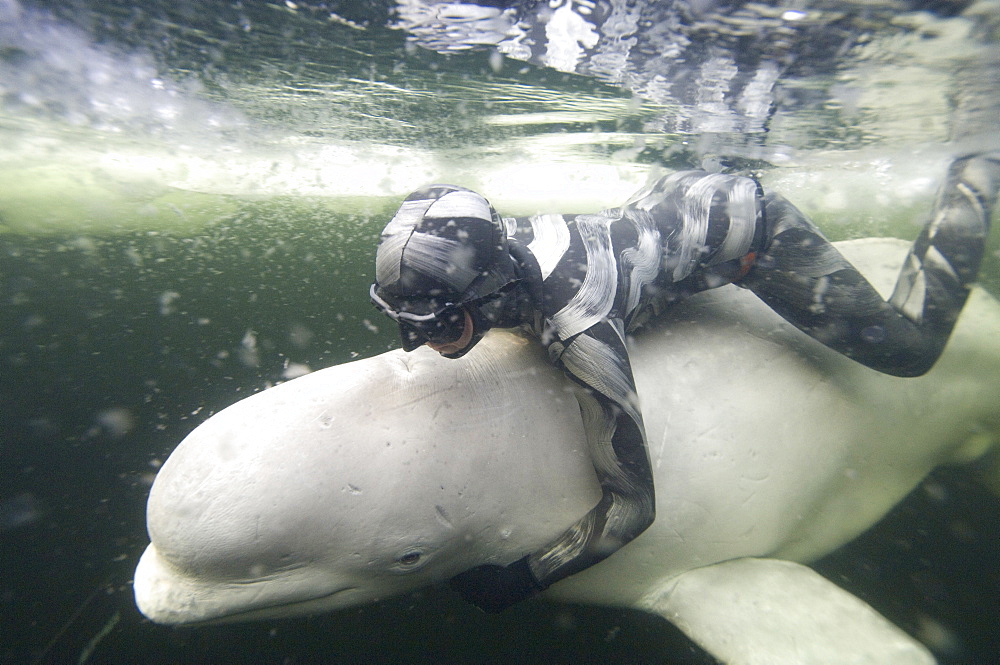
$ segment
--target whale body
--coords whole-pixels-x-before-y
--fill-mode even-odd
[[[975,289],[938,364],[922,378],[894,378],[863,367],[799,333],[747,291],[728,285],[682,302],[632,340],[631,353],[656,481],[657,518],[649,530],[605,561],[552,586],[545,596],[554,600],[640,608],[666,617],[721,661],[729,663],[933,663],[929,651],[866,605],[804,565],[844,544],[876,522],[935,466],[972,460],[990,450],[1000,436],[1000,302]],[[242,400],[206,420],[179,445],[162,467],[151,489],[147,512],[150,543],[135,572],[135,598],[140,611],[156,623],[181,624],[299,615],[351,607],[444,580],[477,564],[507,564],[544,544],[589,510],[600,496],[571,383],[549,363],[538,343],[515,334],[494,330],[465,358],[447,361],[425,347],[410,354],[396,351],[314,372]],[[866,239],[837,246],[884,293],[891,289],[907,247],[903,241]]]

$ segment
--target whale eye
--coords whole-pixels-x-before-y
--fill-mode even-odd
[[[422,553],[419,551],[410,551],[405,553],[397,559],[397,563],[406,567],[412,567],[419,563],[422,557]]]
[[[427,548],[415,546],[410,546],[403,550],[399,551],[393,558],[389,570],[395,573],[404,575],[414,573],[424,568],[426,564],[433,559],[433,548],[429,552]]]

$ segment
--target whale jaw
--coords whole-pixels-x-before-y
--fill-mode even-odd
[[[256,578],[233,580],[210,580],[186,574],[165,560],[157,551],[155,545],[150,544],[141,557],[135,572],[134,589],[136,604],[141,613],[153,622],[167,625],[224,623],[316,613],[373,602],[380,597],[374,590],[345,580],[323,579],[313,571],[300,568]]]

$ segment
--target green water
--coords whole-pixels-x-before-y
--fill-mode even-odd
[[[45,2],[21,4],[22,34],[53,24],[60,30],[43,52],[59,59],[49,62],[15,39],[0,50],[0,249],[0,501],[24,520],[0,532],[0,663],[72,662],[120,610],[89,662],[297,662],[396,663],[531,662],[709,663],[709,659],[661,621],[634,612],[531,604],[516,615],[493,620],[465,607],[442,589],[328,617],[213,629],[163,629],[143,622],[131,603],[129,583],[136,559],[145,546],[144,503],[151,478],[170,450],[198,423],[235,400],[301,373],[396,348],[396,333],[367,303],[376,237],[403,195],[428,181],[449,181],[479,189],[505,214],[580,212],[618,204],[654,172],[702,166],[753,174],[803,208],[834,239],[884,235],[915,238],[952,153],[969,147],[980,132],[956,132],[954,116],[967,77],[993,85],[975,63],[995,57],[995,45],[970,39],[970,21],[901,14],[906,30],[878,28],[834,71],[801,68],[784,82],[767,133],[689,133],[655,130],[656,121],[683,105],[639,99],[617,86],[483,53],[440,55],[407,45],[406,35],[336,4],[344,19],[371,21],[364,31],[331,20],[313,3],[129,3]],[[936,475],[865,540],[820,564],[826,573],[911,631],[929,619],[944,623],[960,643],[942,661],[973,663],[998,647],[987,607],[996,606],[996,502],[961,474]],[[994,232],[981,277],[988,289],[1000,295],[1000,234]],[[11,17],[11,2],[0,0],[0,17]]]

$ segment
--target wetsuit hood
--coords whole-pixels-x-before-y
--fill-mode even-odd
[[[456,340],[464,319],[463,309],[469,312],[474,326],[473,339],[463,351],[445,357],[458,357],[470,350],[489,328],[489,316],[480,310],[516,280],[515,269],[510,255],[505,223],[484,197],[467,189],[452,185],[433,185],[416,191],[405,200],[382,232],[376,256],[376,278],[371,290],[372,301],[381,310],[399,323],[404,351],[413,350],[427,341],[445,340],[451,334]]]

